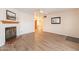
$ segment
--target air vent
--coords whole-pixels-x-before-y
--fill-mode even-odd
[[[47,16],[44,16],[44,18],[47,18]]]

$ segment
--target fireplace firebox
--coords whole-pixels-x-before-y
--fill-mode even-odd
[[[15,38],[16,36],[16,27],[6,27],[5,30],[5,39],[8,40],[12,38]]]

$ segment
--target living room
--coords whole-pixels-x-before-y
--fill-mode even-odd
[[[78,28],[79,23],[77,22],[79,22],[79,18],[78,13],[79,15],[79,9],[77,8],[0,8],[0,50],[3,51],[8,51],[6,50],[13,51],[19,51],[17,50],[24,51],[41,51],[39,50],[44,51],[65,51],[63,50],[67,51],[68,49],[68,51],[79,50],[79,43],[78,45],[79,41],[79,26]]]

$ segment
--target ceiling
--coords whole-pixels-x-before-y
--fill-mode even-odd
[[[48,14],[52,12],[63,11],[63,10],[67,10],[69,8],[16,8],[17,10],[22,11],[27,13],[34,14],[34,12],[35,12],[39,10],[39,11],[43,11],[44,14]]]

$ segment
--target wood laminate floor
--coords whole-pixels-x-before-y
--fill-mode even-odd
[[[45,32],[35,32],[37,33],[32,33],[23,35],[13,39],[11,39],[7,42],[6,43],[4,46],[0,47],[0,51],[78,51],[79,49],[79,43],[77,43],[70,41],[66,40],[66,37],[64,36],[51,33]]]

